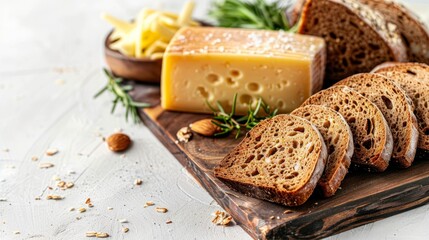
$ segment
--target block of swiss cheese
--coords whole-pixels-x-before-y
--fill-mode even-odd
[[[241,114],[246,113],[250,103],[254,105],[260,96],[271,108],[278,108],[280,113],[287,113],[298,107],[310,96],[321,89],[323,83],[326,54],[325,43],[322,38],[300,35],[278,31],[201,27],[186,27],[178,31],[171,41],[164,55],[161,86],[161,104],[164,109],[178,111],[207,113],[212,112],[206,103],[207,101],[214,106],[218,100],[227,111],[231,110],[234,94],[238,94],[236,113]]]

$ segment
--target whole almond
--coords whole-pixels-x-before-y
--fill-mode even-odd
[[[107,139],[107,144],[110,150],[115,152],[119,152],[124,151],[128,149],[131,143],[131,140],[128,135],[127,135],[123,133],[117,133],[110,135]]]
[[[212,119],[203,119],[190,124],[190,126],[191,130],[195,132],[204,136],[210,137],[213,136],[221,131],[220,127],[214,124]]]

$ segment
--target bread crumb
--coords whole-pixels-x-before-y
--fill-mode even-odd
[[[126,227],[121,230],[125,233],[127,233],[129,230],[129,228]]]
[[[128,220],[126,219],[119,219],[117,220],[121,223],[128,223]]]
[[[33,161],[38,161],[38,157],[36,156],[32,156],[31,159]]]
[[[217,225],[225,225],[223,226],[229,225],[232,221],[233,220],[231,216],[229,216],[226,212],[220,211],[219,210],[211,214],[215,216],[212,220],[212,224],[213,223]]]
[[[167,220],[166,223],[167,224],[171,224],[173,222],[171,220]]]
[[[43,163],[39,164],[39,168],[44,169],[46,169],[54,167],[55,165],[51,163],[47,162],[45,163]]]
[[[136,180],[135,178],[134,185],[141,185],[142,184],[142,180],[140,178],[137,178]]]
[[[107,210],[113,210],[113,207],[108,207]]]
[[[166,208],[157,207],[156,210],[156,211],[160,213],[164,213],[168,212],[168,209]]]
[[[20,234],[20,231],[14,231],[13,233],[16,235]]]
[[[154,202],[150,201],[147,201],[144,206],[145,209],[146,207],[155,205]]]
[[[59,195],[48,195],[47,198],[47,200],[60,200],[64,199],[64,197]]]

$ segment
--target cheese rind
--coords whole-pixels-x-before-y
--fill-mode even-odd
[[[326,53],[324,40],[320,38],[275,31],[235,29],[186,27],[178,31],[170,43],[164,56],[161,86],[161,104],[164,109],[189,112],[199,112],[206,113],[211,111],[207,105],[206,101],[213,105],[218,100],[226,110],[230,112],[234,94],[238,94],[236,113],[241,114],[246,113],[250,104],[255,104],[259,96],[271,107],[278,108],[280,113],[287,113],[300,106],[302,102],[314,93],[320,90],[323,81]]]

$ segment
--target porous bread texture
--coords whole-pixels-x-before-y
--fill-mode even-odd
[[[375,67],[372,71],[373,73],[390,72],[394,71],[395,72],[400,72],[405,73],[411,75],[415,77],[414,81],[422,84],[429,85],[429,65],[422,63],[406,62],[408,63],[392,62],[386,62],[384,63],[379,65]]]
[[[429,86],[420,82],[418,77],[412,73],[408,73],[391,71],[387,71],[385,72],[381,71],[377,74],[381,74],[387,77],[401,86],[401,87],[407,94],[412,100],[414,109],[414,113],[417,119],[418,129],[419,136],[418,139],[417,147],[422,150],[429,151]]]
[[[344,85],[352,88],[373,102],[382,112],[390,128],[393,138],[394,143],[393,147],[392,160],[397,166],[405,168],[410,167],[414,159],[416,152],[419,133],[418,134],[417,120],[413,112],[413,106],[403,89],[398,85],[384,76],[371,73],[364,73],[351,76],[334,85]]]
[[[328,156],[325,168],[322,176],[318,182],[318,186],[322,190],[324,197],[329,197],[334,195],[340,186],[342,181],[346,175],[351,162],[351,158],[354,151],[353,137],[350,129],[345,119],[337,112],[327,107],[316,105],[308,105],[295,110],[290,114],[306,119],[316,126],[323,137],[328,150]]]
[[[290,206],[297,206],[305,203],[312,193],[323,172],[327,156],[327,150],[322,137],[316,128],[308,121],[298,117],[289,115],[280,115],[263,121],[249,131],[241,143],[234,148],[221,162],[219,166],[214,169],[215,176],[232,188],[246,195]]]
[[[386,22],[381,14],[371,9],[365,5],[353,0],[307,0],[303,10],[298,28],[298,33],[319,36],[324,38],[327,44],[327,56],[326,77],[325,85],[331,85],[339,80],[357,73],[368,72],[379,64],[388,61],[400,61],[402,62],[407,60],[406,49],[399,35],[395,26]]]
[[[361,0],[359,1],[378,11],[386,18],[386,21],[396,25],[400,33],[402,39],[407,48],[407,54],[409,58],[409,61],[416,62],[429,63],[429,31],[426,25],[411,11],[403,5],[395,1],[387,0]]]
[[[354,145],[354,154],[352,158],[352,162],[362,166],[368,167],[371,170],[381,172],[387,169],[392,154],[393,146],[393,141],[391,132],[383,115],[376,105],[356,91],[346,86],[333,86],[315,94],[305,101],[302,106],[311,105],[321,105],[329,107],[340,113],[345,118],[349,125],[353,135]]]

